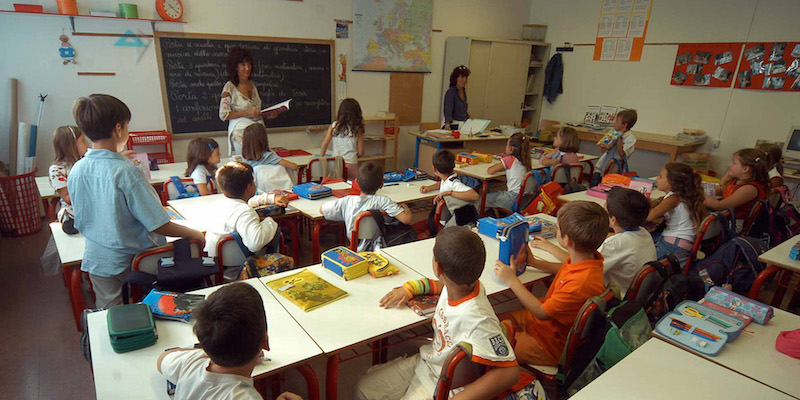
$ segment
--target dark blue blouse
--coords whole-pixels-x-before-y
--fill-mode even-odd
[[[464,93],[464,100],[462,101],[458,94],[458,90],[457,86],[451,86],[445,94],[444,101],[444,118],[445,122],[460,121],[466,121],[468,114],[468,105],[466,95],[466,89]]]

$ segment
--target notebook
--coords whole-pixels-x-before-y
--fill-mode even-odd
[[[348,293],[331,284],[307,269],[303,269],[302,271],[268,282],[267,286],[306,312],[311,311],[347,296]]]

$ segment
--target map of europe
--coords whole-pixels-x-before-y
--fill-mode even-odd
[[[355,70],[381,71],[430,72],[431,51],[430,47],[431,41],[433,0],[354,0],[354,36]]]

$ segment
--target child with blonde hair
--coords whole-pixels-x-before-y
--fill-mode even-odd
[[[71,168],[86,152],[89,149],[90,145],[83,133],[77,126],[60,126],[54,131],[53,138],[53,142],[55,157],[54,163],[49,168],[49,176],[50,184],[59,198],[61,207],[57,216],[57,220],[62,223],[62,228],[66,234],[74,234],[79,232],[74,227],[74,214],[71,199],[67,187],[67,179]]]

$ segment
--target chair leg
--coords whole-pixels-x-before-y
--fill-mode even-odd
[[[326,400],[337,400],[338,396],[338,369],[340,358],[338,354],[329,357],[327,361],[326,376]]]
[[[306,382],[307,387],[308,391],[308,400],[319,400],[320,396],[319,385],[316,375],[313,370],[307,363],[297,368],[298,372],[302,375]]]
[[[780,270],[780,268],[772,265],[760,272],[751,287],[751,288],[747,296],[752,299],[757,300],[760,293],[766,281]]]

